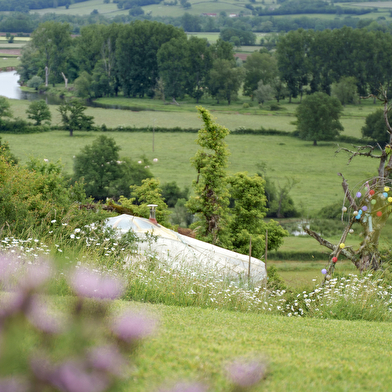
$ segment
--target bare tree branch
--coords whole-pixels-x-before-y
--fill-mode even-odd
[[[344,190],[346,199],[349,201],[350,205],[350,207],[354,209],[354,210],[358,210],[358,208],[355,201],[350,192],[347,181],[341,173],[338,173],[338,176],[341,176],[343,180],[342,184],[343,190]]]
[[[356,151],[355,151],[348,149],[344,147],[339,147],[335,152],[335,153],[339,153],[340,151],[344,151],[349,153],[351,155],[348,161],[348,165],[349,164],[355,156],[365,156],[377,159],[381,159],[382,155],[376,155],[372,154],[376,146],[366,145],[368,146],[353,146],[358,150]],[[369,150],[368,152],[363,152],[361,151],[366,149],[370,149]]]

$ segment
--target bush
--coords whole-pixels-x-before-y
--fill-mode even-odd
[[[44,82],[44,80],[40,77],[36,75],[37,76],[33,76],[27,83],[27,87],[32,88],[34,88],[36,91]]]
[[[274,103],[270,105],[270,110],[273,111],[278,111],[282,109],[279,104]]]
[[[243,108],[245,109],[249,108],[249,104],[247,103],[243,103]]]

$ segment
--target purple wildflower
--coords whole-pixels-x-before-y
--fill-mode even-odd
[[[28,390],[27,384],[21,380],[15,377],[8,377],[6,378],[0,378],[0,391],[3,392],[27,392]]]
[[[100,275],[89,270],[85,269],[79,269],[72,274],[71,281],[72,286],[78,296],[99,299],[101,300],[106,299],[114,299],[119,297],[122,295],[124,288],[123,282],[115,278],[108,275]]]
[[[259,360],[250,360],[244,361],[240,360],[236,360],[227,367],[227,371],[228,377],[234,384],[242,388],[247,388],[252,386],[259,382],[265,375],[267,367],[265,363]]]
[[[48,309],[45,303],[36,297],[33,297],[28,310],[27,315],[30,322],[37,328],[46,333],[51,334],[55,334],[60,333],[62,329],[61,324],[58,318],[61,315],[57,315],[57,317],[54,317],[48,314]]]
[[[39,354],[35,353],[34,357],[30,360],[30,367],[33,373],[38,380],[42,381],[47,382],[51,379],[51,375],[54,370],[54,367],[48,359],[43,356]]]
[[[136,313],[130,310],[128,310],[115,320],[112,329],[116,336],[122,340],[129,343],[135,341],[139,340],[146,337],[150,335],[154,332],[156,325],[156,320],[142,313]]]
[[[18,287],[25,291],[31,291],[36,289],[41,286],[47,281],[48,281],[51,276],[53,271],[51,265],[46,261],[42,260],[36,264],[32,265],[28,265],[24,270],[21,270],[22,274],[18,281]]]
[[[59,366],[53,373],[51,376],[51,383],[62,392],[99,392],[103,391],[108,387],[109,383],[108,379],[104,374],[94,371],[91,372],[87,371],[85,364],[79,361],[67,361]]]
[[[168,389],[159,390],[159,392],[206,392],[206,387],[198,383],[186,383],[180,382],[175,385],[172,388]]]
[[[97,347],[92,348],[88,355],[89,363],[94,369],[108,373],[118,376],[122,376],[122,371],[125,365],[125,360],[118,350],[116,346],[112,345],[103,346]]]

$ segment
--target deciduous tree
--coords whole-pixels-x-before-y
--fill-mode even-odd
[[[46,122],[50,123],[52,117],[51,114],[49,107],[44,100],[39,100],[35,101],[32,101],[26,111],[27,115],[28,113],[28,118],[33,120],[35,121],[35,125],[40,125],[44,121],[48,121]]]
[[[85,130],[90,131],[93,125],[93,116],[87,116],[84,112],[87,108],[80,100],[74,99],[61,105],[58,110],[60,113],[62,122],[64,127],[70,132],[70,136],[73,136],[73,130]]]
[[[296,110],[297,121],[296,123],[300,138],[306,140],[313,140],[313,145],[317,146],[317,141],[326,140],[330,140],[339,135],[340,132],[343,131],[343,127],[339,120],[343,108],[338,99],[321,92],[318,92],[306,97]]]

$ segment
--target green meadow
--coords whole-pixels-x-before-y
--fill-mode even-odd
[[[359,391],[389,391],[392,383],[391,363],[392,325],[388,323],[284,318],[279,316],[261,315],[159,305],[147,305],[147,309],[158,315],[161,320],[158,335],[145,341],[136,361],[136,370],[129,387],[133,391],[141,392],[154,389],[166,381],[181,380],[198,380],[210,386],[210,392],[228,391],[229,385],[225,377],[225,365],[234,358],[260,356],[268,361],[269,369],[266,379],[255,391],[288,392],[319,391],[328,392]],[[126,306],[121,301],[118,306]]]

